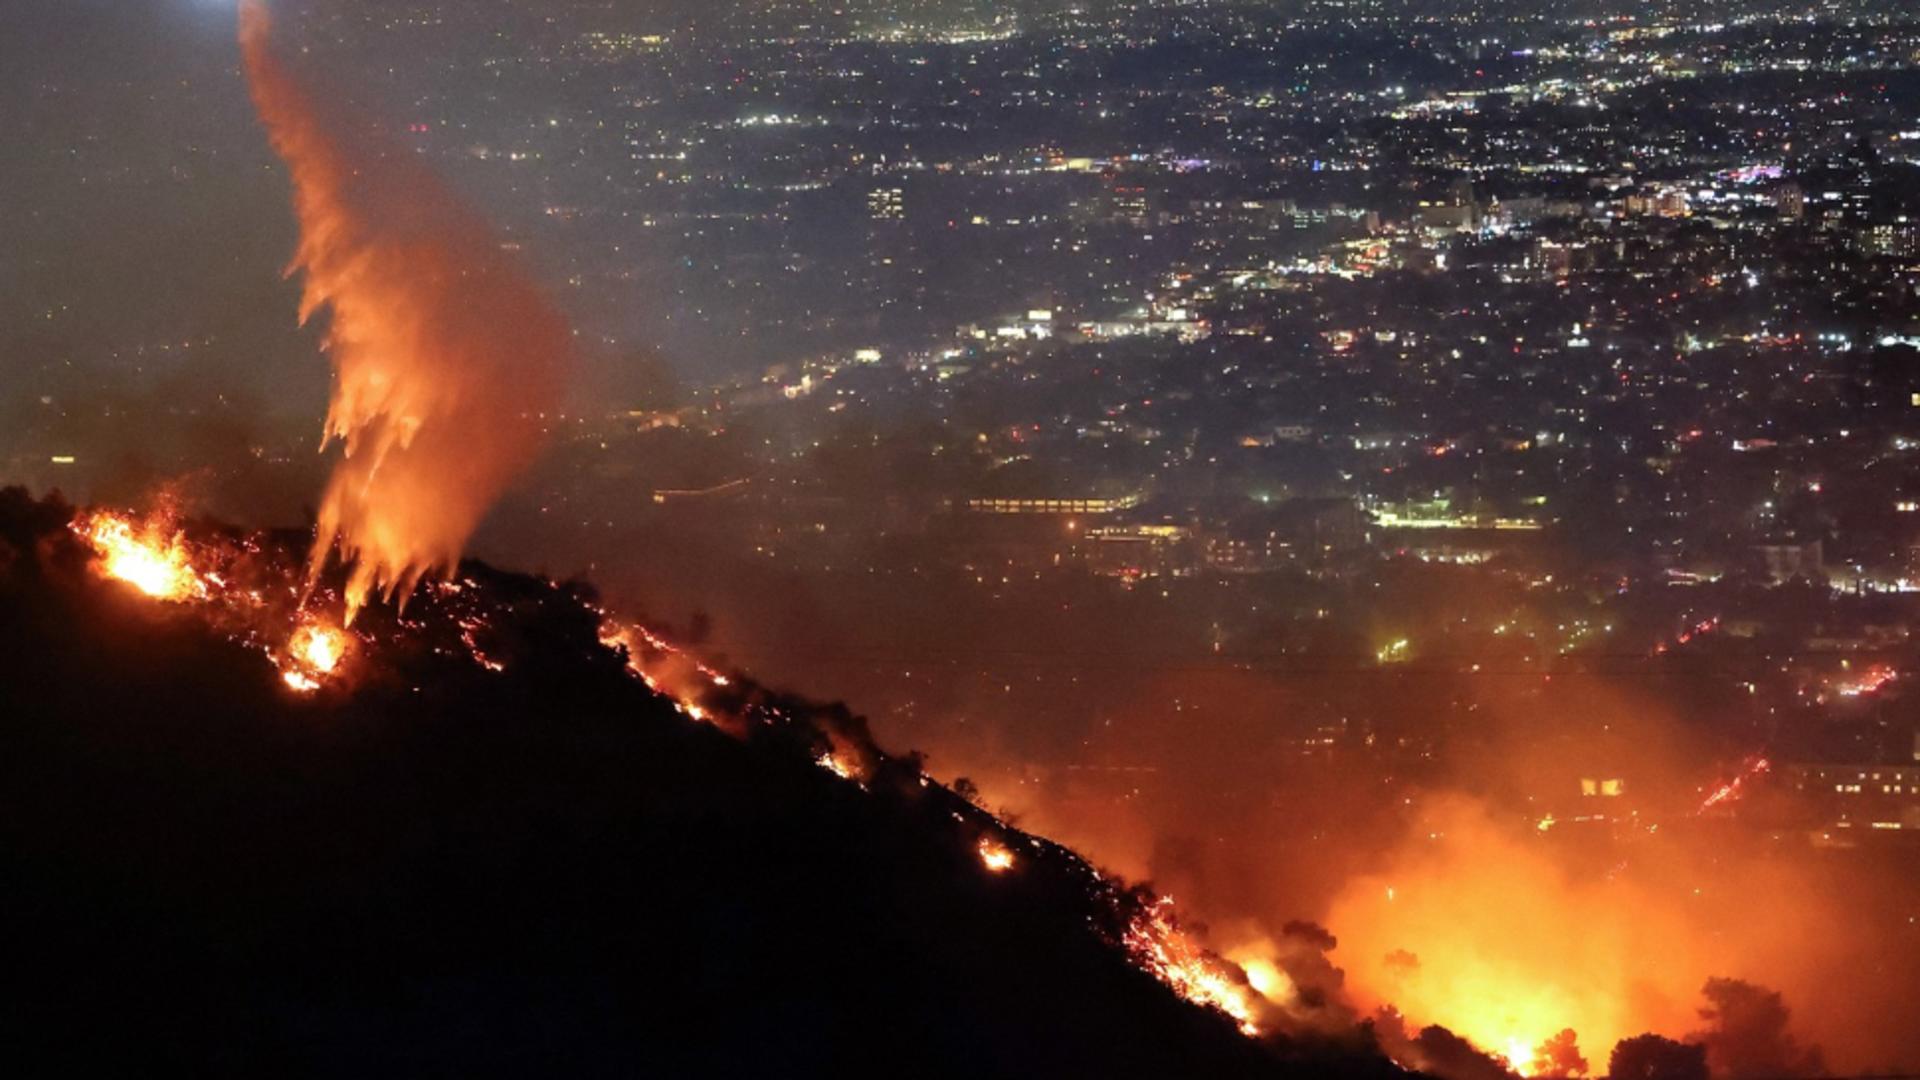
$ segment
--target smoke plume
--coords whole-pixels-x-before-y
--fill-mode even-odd
[[[310,563],[316,575],[336,546],[351,569],[346,596],[349,620],[370,594],[404,596],[426,573],[453,567],[488,506],[531,461],[541,443],[544,415],[558,403],[571,346],[568,327],[501,249],[487,227],[403,148],[391,146],[329,110],[282,61],[263,0],[244,0],[240,8],[240,40],[255,105],[274,148],[290,169],[301,238],[289,271],[304,273],[303,322],[325,307],[331,313],[327,345],[336,375],[324,443],[341,440],[345,451],[326,488]]]

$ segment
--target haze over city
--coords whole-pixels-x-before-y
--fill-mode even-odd
[[[108,1059],[361,1075],[398,1066],[679,1075],[1293,1075],[1781,1080],[1920,1072],[1920,639],[1920,14],[1897,2],[1697,2],[728,0],[15,0],[1,16],[0,533],[0,748],[24,810],[0,830],[0,862],[31,898],[5,944],[23,957],[0,1017]]]

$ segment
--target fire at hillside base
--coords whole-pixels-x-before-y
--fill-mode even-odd
[[[953,815],[958,845],[988,879],[1019,876],[1042,854],[1071,858],[1111,918],[1111,940],[1137,967],[1189,1002],[1218,1013],[1249,1039],[1349,1032],[1371,1019],[1383,1051],[1406,1067],[1449,1073],[1432,1032],[1466,1040],[1481,1065],[1519,1076],[1599,1075],[1613,1042],[1650,1030],[1687,1034],[1701,1026],[1691,971],[1711,970],[1719,960],[1689,943],[1691,930],[1679,916],[1646,917],[1628,937],[1611,908],[1656,911],[1659,904],[1624,881],[1574,887],[1543,855],[1484,819],[1482,808],[1463,803],[1444,810],[1428,841],[1384,876],[1351,881],[1331,914],[1341,939],[1307,923],[1279,941],[1256,934],[1213,934],[1182,919],[1171,897],[1144,893],[976,805]],[[296,701],[352,694],[363,680],[383,678],[383,655],[404,638],[436,629],[480,678],[503,677],[514,668],[510,606],[473,573],[422,583],[410,609],[348,627],[324,613],[339,599],[333,585],[307,589],[300,554],[266,538],[183,528],[167,519],[93,510],[74,519],[70,533],[91,552],[93,571],[159,611],[189,612],[235,643],[256,651]],[[549,582],[546,587],[598,627],[596,648],[639,690],[665,699],[684,720],[740,738],[770,728],[799,732],[811,764],[857,791],[871,792],[911,769],[910,782],[922,788],[941,786],[927,772],[881,751],[856,718],[775,694],[741,673],[723,671],[652,627],[619,618]],[[1760,758],[1706,794],[1701,813],[1739,796],[1743,783],[1769,766]],[[1550,903],[1515,904],[1526,896],[1550,898]]]
[[[301,607],[305,595],[298,561],[255,540],[194,540],[159,516],[151,521],[112,511],[91,511],[75,519],[70,531],[92,551],[94,572],[152,601],[193,610],[236,644],[259,650],[290,694],[303,698],[320,693],[351,693],[354,669],[378,667],[381,642],[372,630],[347,629]],[[634,682],[667,699],[687,720],[741,733],[756,725],[813,725],[818,767],[856,787],[864,787],[892,760],[858,732],[808,717],[742,678],[720,672],[652,630],[593,609],[601,620],[600,645],[618,657]],[[1195,1005],[1222,1012],[1248,1037],[1264,1033],[1257,1020],[1259,995],[1240,968],[1207,950],[1175,920],[1171,898],[1140,905],[1123,887],[1075,860],[1090,881],[1097,883],[1122,931],[1117,941],[1140,968]],[[475,581],[458,579],[422,584],[437,615],[404,615],[397,624],[404,629],[430,617],[452,617],[476,668],[496,676],[508,668],[479,644],[495,619]],[[1019,847],[1065,852],[980,810],[971,820],[956,812],[956,826],[980,834],[972,845],[981,872],[993,877],[1020,872]],[[916,782],[926,788],[935,782],[922,772]]]

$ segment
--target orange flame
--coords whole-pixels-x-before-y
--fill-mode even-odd
[[[1532,1076],[1535,1051],[1526,1041],[1518,1038],[1508,1038],[1505,1051],[1501,1055],[1514,1072],[1522,1076]]]
[[[1703,813],[1717,806],[1739,799],[1748,780],[1768,772],[1771,767],[1770,761],[1764,757],[1749,758],[1743,766],[1742,771],[1732,779],[1717,788],[1704,799],[1696,812]]]
[[[1582,875],[1567,868],[1529,836],[1534,829],[1497,817],[1483,804],[1462,796],[1432,797],[1410,839],[1383,868],[1392,878],[1364,875],[1353,878],[1334,899],[1328,923],[1341,928],[1336,958],[1363,1009],[1393,1006],[1415,1025],[1440,1024],[1523,1074],[1544,1066],[1538,1047],[1570,1027],[1595,1046],[1606,1047],[1643,1030],[1687,1030],[1695,973],[1707,967],[1706,953],[1685,918],[1632,876]]]
[[[1011,870],[1015,863],[1015,856],[1011,849],[991,837],[983,837],[978,843],[978,851],[983,864],[988,871],[998,874]]]
[[[1163,898],[1140,912],[1124,935],[1124,945],[1139,965],[1189,1001],[1219,1010],[1233,1019],[1244,1035],[1253,1036],[1260,1034],[1251,985],[1232,977],[1232,966],[1202,949],[1173,921],[1171,898]]]
[[[1297,1000],[1297,989],[1291,977],[1261,949],[1245,947],[1228,951],[1225,958],[1241,967],[1252,990],[1262,998],[1276,1006],[1288,1006]]]
[[[849,756],[836,751],[822,751],[815,759],[817,765],[841,779],[858,783],[862,782],[863,772],[857,763]]]
[[[100,511],[75,522],[73,529],[90,543],[102,560],[101,571],[110,577],[125,582],[149,597],[174,602],[205,598],[207,586],[191,565],[191,558],[179,534],[168,534],[157,522],[137,528],[127,517]]]
[[[282,679],[291,689],[307,694],[318,690],[325,680],[339,671],[351,648],[351,639],[344,630],[323,622],[310,620],[298,627],[289,642],[282,665]]]
[[[370,595],[403,598],[429,572],[452,569],[486,508],[533,457],[542,439],[542,419],[558,404],[571,338],[564,321],[519,274],[487,229],[404,151],[366,144],[366,136],[320,108],[317,99],[288,70],[273,45],[264,0],[243,0],[239,10],[241,45],[255,105],[276,151],[289,166],[302,237],[290,271],[304,271],[303,323],[324,307],[332,313],[327,342],[336,376],[324,441],[342,440],[346,451],[325,492],[310,562],[311,580],[336,546],[351,565],[346,593],[348,623]]]

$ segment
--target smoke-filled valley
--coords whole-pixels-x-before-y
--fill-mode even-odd
[[[1755,1080],[1906,1075],[1920,1068],[1920,696],[1920,305],[1909,221],[1920,213],[1898,56],[1920,56],[1920,23],[1655,14],[1437,17],[1253,6],[685,5],[319,0],[46,5],[46,57],[0,40],[0,98],[31,106],[0,174],[21,197],[0,294],[0,863],[15,895],[0,929],[0,1026],[90,1072],[182,1067],[277,1075],[444,1071],[697,1075],[1252,1076]],[[1818,90],[1781,150],[1746,129]],[[1668,113],[1643,153],[1610,118]],[[1584,175],[1535,158],[1592,151]]]
[[[1295,989],[1338,1001],[1336,1026],[1395,1010],[1414,1027],[1442,1023],[1516,1068],[1545,1069],[1540,1044],[1570,1028],[1595,1075],[1618,1040],[1651,1031],[1676,1039],[1705,1036],[1708,980],[1737,979],[1782,993],[1790,1015],[1782,1045],[1748,1076],[1899,1070],[1913,1059],[1906,997],[1920,949],[1911,903],[1920,882],[1899,847],[1806,851],[1801,810],[1757,750],[1785,741],[1727,721],[1724,702],[1686,698],[1704,681],[1698,668],[1532,675],[1375,666],[1339,639],[1297,640],[1290,651],[1221,656],[1207,647],[1207,582],[1113,592],[1050,573],[983,590],[969,574],[940,575],[910,548],[839,555],[849,570],[787,575],[726,542],[728,523],[692,545],[643,527],[567,560],[565,544],[540,555],[592,571],[619,603],[698,628],[704,647],[781,685],[845,697],[870,716],[881,741],[923,750],[935,776],[974,785],[987,805],[1177,899],[1207,924],[1209,944],[1244,965],[1276,964],[1295,948],[1287,927],[1305,922],[1331,937],[1320,980]],[[1437,621],[1526,600],[1444,591],[1432,598]],[[1352,602],[1312,588],[1275,586],[1273,608]],[[644,566],[622,567],[618,551],[630,545],[650,552]],[[1626,787],[1624,794],[1581,794],[1601,780]]]

